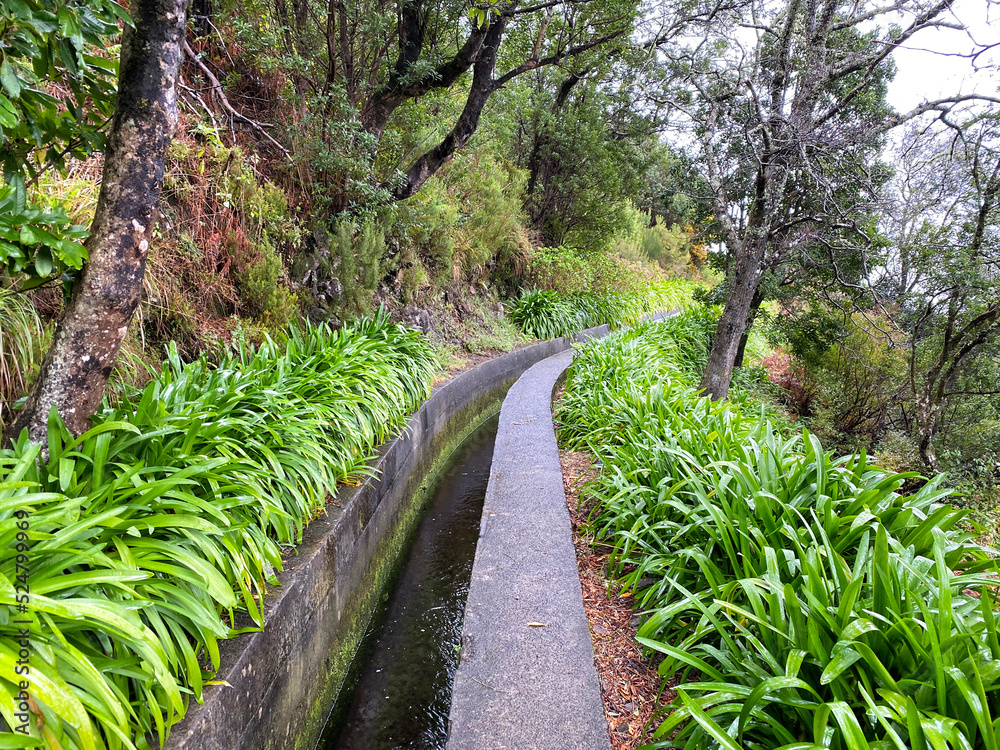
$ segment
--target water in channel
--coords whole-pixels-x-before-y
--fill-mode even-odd
[[[431,488],[429,501],[394,580],[388,585],[352,665],[317,750],[393,750],[397,748],[444,749],[464,612],[499,418],[494,416],[474,431],[456,451]]]

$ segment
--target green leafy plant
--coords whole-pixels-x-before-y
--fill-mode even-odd
[[[614,545],[609,568],[634,595],[645,616],[638,640],[663,658],[659,668],[663,677],[679,676],[678,697],[648,747],[711,748],[994,748],[1000,724],[1000,643],[995,620],[997,563],[961,525],[967,512],[941,502],[949,493],[939,476],[908,496],[900,491],[913,474],[891,474],[869,464],[865,454],[834,457],[807,430],[798,433],[737,391],[730,402],[713,402],[694,391],[707,349],[707,325],[697,315],[687,313],[662,323],[648,324],[579,348],[557,416],[564,442],[592,448],[605,466],[592,491],[597,504],[592,520],[596,535]]]
[[[361,315],[369,312],[372,302],[372,296],[382,276],[382,263],[386,249],[385,237],[381,230],[371,222],[365,223],[359,230],[350,222],[345,221],[339,223],[331,237],[331,251],[336,259],[337,266],[333,271],[341,284],[336,300],[339,308],[346,315]]]
[[[529,279],[536,287],[560,292],[565,294],[586,292],[590,289],[593,279],[593,268],[586,258],[573,248],[560,246],[556,247],[544,247],[534,250],[531,261]]]
[[[510,319],[522,329],[527,335],[535,338],[544,339],[571,335],[585,328],[586,319],[576,310],[572,304],[560,298],[556,293],[549,291],[534,290],[523,293],[509,308]]]
[[[427,394],[438,363],[427,340],[381,315],[333,331],[324,326],[288,330],[282,343],[267,338],[258,348],[238,343],[213,367],[205,357],[185,365],[173,350],[158,377],[117,406],[100,412],[91,431],[74,440],[53,412],[45,460],[37,446],[20,439],[12,450],[0,451],[0,542],[13,550],[19,543],[31,565],[31,650],[32,739],[21,744],[81,750],[158,747],[219,666],[218,641],[236,635],[236,613],[242,611],[262,627],[264,586],[282,566],[282,548],[298,541],[307,522],[322,510],[338,483],[363,474],[374,447],[403,425],[406,416]],[[6,624],[15,611],[16,554],[0,560],[0,620]],[[9,639],[0,641],[0,684],[8,697],[17,693],[16,654]],[[0,710],[9,727],[16,724],[9,699],[0,702]],[[30,518],[27,530],[17,528],[22,516]],[[11,743],[11,734],[0,734],[0,743]]]
[[[30,176],[34,176],[39,165],[30,155],[44,143],[48,149],[41,164],[63,168],[67,155],[83,159],[103,147],[102,127],[112,111],[118,66],[115,56],[107,54],[105,44],[110,37],[119,33],[119,22],[131,23],[125,10],[112,0],[91,0],[84,5],[63,0],[11,0],[0,7],[5,45],[0,56],[0,156],[8,164],[7,173],[24,170]],[[53,83],[70,93],[63,101],[48,92]]]
[[[635,290],[594,293],[585,292],[563,295],[551,290],[528,290],[507,306],[511,320],[519,326],[526,335],[541,339],[572,335],[586,328],[604,325],[614,328],[638,323],[645,314],[683,308],[691,304],[691,292],[694,287],[692,282],[652,280]]]
[[[27,289],[39,285],[57,273],[69,269],[79,270],[87,256],[82,241],[88,235],[85,227],[73,224],[61,206],[42,208],[28,202],[23,177],[16,174],[7,185],[0,185],[0,260],[6,273],[22,282],[22,288]]]
[[[104,127],[112,114],[118,61],[106,52],[105,41],[119,32],[119,21],[130,22],[123,8],[111,0],[95,0],[84,5],[63,0],[11,1],[0,5],[3,44],[0,48],[0,160],[5,165],[0,187],[0,259],[8,273],[31,286],[67,269],[80,269],[85,258],[81,240],[87,235],[83,227],[74,225],[60,206],[34,205],[29,199],[25,184],[51,168],[65,170],[68,158],[86,158],[104,147]],[[53,95],[54,89],[66,92],[62,100]]]
[[[7,408],[23,395],[28,383],[28,377],[39,358],[39,344],[42,333],[42,324],[28,296],[0,287],[0,425],[11,416]]]

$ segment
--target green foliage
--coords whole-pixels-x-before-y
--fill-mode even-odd
[[[288,330],[285,342],[229,350],[215,368],[204,358],[184,365],[173,351],[159,376],[119,407],[102,411],[90,432],[73,440],[56,415],[51,419],[47,460],[40,459],[40,446],[22,441],[0,454],[0,539],[12,551],[18,540],[14,513],[31,516],[25,551],[32,561],[32,667],[29,681],[46,730],[42,738],[33,719],[30,732],[47,747],[71,749],[148,747],[147,732],[161,745],[171,725],[183,715],[188,698],[200,699],[204,683],[219,666],[218,640],[235,635],[235,612],[244,611],[261,626],[264,585],[281,566],[281,547],[299,541],[305,524],[323,508],[338,483],[362,473],[374,447],[403,425],[406,415],[427,397],[437,364],[429,344],[415,331],[391,324],[382,315],[333,331],[324,326]],[[14,610],[15,555],[0,561],[0,616],[5,623]],[[0,645],[0,682],[8,692],[18,683],[8,641]],[[14,725],[9,700],[0,704],[7,725]]]
[[[842,318],[833,315],[823,306],[815,305],[808,309],[800,312],[794,316],[782,320],[781,326],[782,334],[789,343],[792,353],[806,365],[818,365],[826,354],[846,333]]]
[[[527,276],[528,282],[538,288],[547,289],[563,295],[586,294],[606,295],[619,293],[634,295],[648,293],[651,287],[665,278],[654,267],[631,261],[614,252],[587,252],[564,246],[537,249],[533,252]]]
[[[510,306],[509,317],[527,335],[534,338],[545,339],[571,335],[585,328],[585,321],[576,308],[570,302],[559,297],[555,292],[539,290],[526,291]]]
[[[90,0],[85,4],[63,0],[9,0],[0,6],[0,24],[3,43],[0,54],[0,153],[6,178],[22,172],[34,177],[40,165],[64,168],[66,156],[85,158],[103,147],[104,139],[101,129],[113,110],[118,61],[105,50],[105,40],[119,32],[118,21],[130,22],[124,8],[110,0]],[[63,101],[48,93],[55,85],[69,94]],[[42,159],[32,159],[35,150],[46,149]]]
[[[93,218],[99,194],[100,184],[98,180],[90,177],[87,168],[81,164],[79,169],[71,167],[64,175],[51,170],[40,175],[28,192],[28,200],[33,203],[58,207],[65,210],[70,222],[88,227]]]
[[[249,3],[227,3],[241,44],[250,49],[254,64],[267,71],[281,71],[288,79],[282,93],[296,112],[286,130],[300,176],[330,219],[372,220],[380,213],[381,204],[401,182],[401,173],[423,154],[440,144],[447,150],[459,144],[458,153],[479,125],[482,100],[468,95],[468,76],[480,33],[466,2],[440,2],[431,13],[394,14],[381,3],[365,0],[341,6],[296,6],[298,13],[283,5],[253,0]],[[580,8],[526,8],[506,19],[498,41],[500,62],[497,73],[519,67],[525,72],[537,66],[523,64],[534,56],[564,64],[611,66],[604,58],[610,45],[597,40],[582,48],[573,40],[584,28],[591,37],[597,28],[610,39],[630,30],[637,9],[634,0],[601,0]],[[604,162],[625,163],[608,127],[602,130]],[[620,182],[621,173],[606,165],[603,174]],[[516,80],[487,93],[498,98]],[[602,96],[603,90],[596,82],[588,87],[593,95]],[[485,18],[478,8],[472,11],[476,19]],[[539,67],[539,75],[553,68],[547,65]],[[464,110],[472,117],[457,119]],[[599,212],[603,207],[594,199],[593,205]],[[401,39],[406,49],[396,52]]]
[[[246,323],[267,329],[279,330],[294,317],[301,301],[293,291],[282,259],[299,255],[308,238],[303,221],[290,210],[285,192],[262,174],[260,157],[241,148],[223,146],[217,129],[200,126],[197,139],[180,135],[170,146],[161,204],[165,220],[154,237],[144,281],[147,292],[143,307],[147,338],[156,343],[174,340],[185,356],[196,356],[212,343],[206,340],[237,325],[237,315]],[[86,191],[54,190],[63,199]]]
[[[529,283],[540,289],[545,289],[565,294],[584,293],[592,287],[594,273],[592,264],[585,255],[572,248],[562,246],[537,248],[533,251],[528,276]]]
[[[430,178],[418,194],[395,207],[386,229],[387,238],[399,269],[399,279],[405,301],[413,301],[425,286],[435,292],[457,280],[477,282],[487,278],[497,286],[509,286],[524,270],[529,250],[521,204],[525,175],[509,162],[480,149],[458,155],[434,177]]]
[[[113,109],[117,61],[105,52],[104,41],[118,32],[118,20],[129,21],[123,8],[110,0],[95,0],[84,5],[63,0],[11,1],[0,5],[0,159],[3,164],[3,179],[0,183],[0,261],[12,277],[31,286],[68,269],[79,269],[86,257],[81,241],[87,235],[83,227],[74,225],[60,206],[35,205],[28,199],[25,178],[33,178],[50,168],[65,169],[67,157],[85,158],[104,147],[103,128]],[[50,93],[59,90],[68,94],[61,100]]]
[[[593,280],[588,291],[600,295],[613,294],[617,293],[638,296],[650,295],[655,297],[660,286],[667,278],[655,269],[633,263],[613,253],[597,253],[587,256],[593,271]],[[679,287],[690,287],[679,280],[670,280]]]
[[[714,229],[715,218],[710,200],[705,199],[712,193],[708,183],[699,172],[700,165],[684,154],[662,149],[652,160],[645,173],[644,196],[636,203],[644,211],[655,217],[658,223],[666,227],[678,226],[683,227],[691,226],[710,232]]]
[[[10,418],[9,406],[22,396],[27,388],[29,376],[39,360],[39,345],[42,334],[42,324],[28,296],[0,287],[0,426]]]
[[[651,224],[649,215],[634,208],[630,211],[630,224],[620,233],[613,246],[613,252],[632,262],[654,262],[674,277],[683,276],[696,279],[707,258],[707,253],[702,243],[696,240],[694,226],[666,225],[663,219],[657,218]]]
[[[889,317],[873,312],[835,313],[817,305],[773,320],[767,335],[773,341],[785,335],[795,360],[796,377],[784,381],[786,402],[800,416],[807,419],[812,430],[828,445],[844,451],[872,450],[884,434],[898,428],[900,409],[907,400],[908,384],[908,367],[905,335]],[[902,470],[919,468],[920,460],[905,466],[892,462],[895,468]]]
[[[269,244],[275,248],[297,249],[302,243],[304,231],[300,221],[289,209],[286,193],[278,186],[261,175],[259,157],[238,147],[226,148],[219,143],[205,148],[196,154],[187,153],[187,158],[198,162],[205,158],[217,170],[212,188],[212,198],[224,209],[230,210],[242,218],[249,234],[256,243]]]
[[[871,445],[871,436],[880,436],[886,431],[891,411],[898,407],[906,389],[907,362],[904,349],[899,346],[901,334],[893,341],[891,324],[886,320],[855,315],[847,321],[844,335],[823,356],[819,367],[811,371],[820,382],[812,409],[817,432],[824,431],[831,439],[840,440],[854,436],[862,440],[862,448]]]
[[[406,277],[403,282],[406,295],[412,299],[423,285],[431,281],[435,287],[443,286],[454,277],[455,243],[455,232],[460,222],[459,207],[450,195],[444,182],[436,178],[431,178],[417,195],[400,204],[396,210],[395,220],[387,233],[391,240],[396,245],[401,269]]]
[[[371,309],[373,293],[382,277],[382,263],[386,250],[385,236],[377,226],[370,222],[366,223],[356,233],[354,224],[345,221],[338,225],[332,237],[333,244],[331,252],[337,260],[336,273],[341,285],[337,303],[342,313],[348,315],[363,315]]]
[[[0,264],[0,270],[18,280],[27,277],[25,288],[36,286],[56,274],[68,269],[80,269],[87,255],[81,241],[88,235],[85,227],[73,224],[62,206],[40,207],[27,201],[23,175],[13,175],[7,185],[0,185]]]
[[[466,349],[473,353],[480,353],[493,351],[508,352],[513,350],[517,344],[522,342],[524,338],[520,330],[507,318],[499,318],[492,323],[490,332],[480,328],[469,334],[463,342]]]
[[[242,228],[236,234],[246,238],[236,253],[236,290],[239,296],[237,310],[270,328],[280,329],[292,320],[298,308],[298,298],[289,288],[280,250],[284,248],[293,251],[301,246],[304,234],[301,225],[289,212],[285,193],[275,185],[255,174],[257,159],[246,155],[240,147],[226,148],[219,143],[210,149],[212,162],[222,171],[214,179],[212,199],[224,209],[239,217]]]
[[[527,175],[508,161],[479,151],[458,154],[447,166],[442,177],[459,212],[455,237],[456,261],[466,279],[477,280],[486,276],[487,269],[496,267],[498,262],[522,266],[528,250],[522,201]]]
[[[966,512],[940,503],[949,493],[936,478],[911,495],[899,494],[908,474],[890,474],[869,464],[864,454],[835,458],[806,430],[798,435],[752,406],[705,399],[694,391],[707,350],[705,324],[686,315],[660,323],[645,325],[579,348],[558,413],[564,441],[593,448],[605,466],[593,489],[595,530],[615,546],[609,564],[646,614],[638,635],[641,644],[665,656],[658,670],[663,677],[681,676],[677,699],[649,747],[706,748],[995,748],[1000,721],[1000,643],[996,623],[995,560],[958,527]]]
[[[888,432],[879,440],[874,457],[875,463],[886,470],[894,472],[904,472],[920,465],[920,459],[918,447],[911,437],[904,432],[893,430]]]
[[[509,317],[529,336],[542,339],[573,335],[587,328],[604,325],[616,328],[625,325],[634,325],[647,313],[684,308],[691,303],[692,283],[679,281],[653,281],[642,291],[612,291],[601,293],[580,293],[565,296],[550,290],[528,290],[509,305]]]
[[[294,161],[304,167],[301,173],[309,175],[310,187],[318,208],[326,222],[354,220],[364,223],[375,220],[382,209],[391,202],[391,190],[372,181],[372,160],[378,145],[378,139],[366,131],[343,90],[335,89],[328,92],[306,94],[303,109],[304,115],[290,126],[296,146]]]
[[[544,338],[572,335],[586,328],[607,324],[613,328],[637,323],[644,314],[690,306],[694,283],[664,279],[662,275],[613,253],[586,253],[564,246],[537,249],[533,254],[526,277],[536,288],[523,294],[509,305],[510,317],[529,337]]]
[[[632,210],[629,198],[641,193],[643,172],[658,148],[648,136],[649,124],[628,102],[632,95],[621,80],[592,71],[581,75],[570,69],[552,68],[543,70],[523,85],[522,100],[509,116],[514,122],[511,147],[519,164],[530,174],[524,205],[532,224],[546,244],[576,246],[591,251],[607,250],[615,236],[627,228]]]
[[[259,247],[257,255],[245,268],[236,272],[237,283],[240,294],[240,306],[255,319],[261,321],[266,327],[279,328],[289,323],[298,309],[297,296],[289,290],[284,281],[285,274],[282,259],[268,244]]]

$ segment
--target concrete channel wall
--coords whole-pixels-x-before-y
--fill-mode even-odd
[[[587,617],[585,612],[551,411],[554,387],[572,361],[572,352],[563,352],[531,366],[510,390],[503,402],[464,619],[460,663],[454,680],[447,750],[611,750]]]
[[[377,474],[358,487],[343,487],[326,514],[309,524],[302,544],[287,556],[278,587],[269,587],[265,603],[265,630],[244,634],[221,644],[221,668],[216,680],[227,683],[205,687],[203,704],[192,704],[185,719],[174,728],[164,750],[313,750],[383,587],[422,508],[428,484],[453,449],[486,417],[497,412],[506,392],[527,368],[583,339],[607,335],[606,325],[572,337],[542,342],[483,363],[440,386],[410,419],[404,433],[384,445],[371,465]]]

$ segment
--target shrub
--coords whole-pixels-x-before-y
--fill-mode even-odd
[[[616,256],[598,255],[582,256],[569,248],[560,247],[540,249],[533,262],[531,274],[548,288],[527,291],[508,305],[511,318],[527,335],[538,338],[572,335],[586,328],[607,324],[612,328],[636,324],[646,313],[683,308],[691,304],[694,283],[677,280],[666,280],[656,274],[647,274],[643,269]]]
[[[460,153],[450,162],[442,175],[452,199],[459,208],[459,219],[455,237],[456,262],[465,278],[474,281],[485,277],[488,268],[500,261],[502,266],[522,266],[530,248],[526,235],[526,220],[523,213],[522,198],[528,174],[507,160],[479,151],[467,153]]]
[[[41,458],[39,446],[20,440],[12,450],[0,451],[0,542],[15,550],[18,518],[30,517],[29,539],[20,541],[31,562],[31,626],[32,741],[14,745],[75,749],[160,747],[191,696],[200,701],[203,686],[219,665],[218,640],[237,635],[236,612],[244,611],[261,627],[264,586],[282,566],[281,547],[298,542],[305,524],[321,510],[338,483],[362,473],[374,447],[404,423],[405,415],[427,396],[437,364],[427,340],[381,315],[332,331],[324,326],[288,330],[282,345],[268,338],[258,348],[241,345],[228,351],[213,368],[205,357],[185,365],[173,351],[159,376],[117,408],[104,409],[89,432],[74,440],[55,415],[50,422],[47,459]],[[0,560],[0,615],[6,619],[15,606],[16,555]],[[0,643],[0,683],[8,695],[16,694],[15,653],[6,639]],[[9,701],[0,704],[9,726],[14,724]],[[0,746],[11,747],[11,735],[0,734]]]
[[[394,251],[397,255],[412,251],[416,256],[411,262],[425,269],[430,281],[439,287],[454,279],[455,253],[454,235],[461,218],[458,209],[441,180],[435,177],[429,180],[417,195],[401,203],[397,208],[394,223],[386,230],[395,247]]]
[[[584,321],[571,304],[550,291],[536,291],[524,292],[521,297],[511,305],[509,312],[510,319],[527,335],[536,338],[545,339],[571,335],[584,328]]]
[[[654,263],[674,277],[698,278],[707,258],[705,246],[698,241],[694,226],[667,225],[659,216],[651,223],[649,214],[633,209],[630,222],[614,244],[613,251],[620,256],[634,263]]]
[[[663,323],[649,324],[579,348],[557,416],[569,445],[590,445],[605,467],[593,488],[595,533],[614,544],[609,567],[634,594],[645,615],[638,640],[664,657],[659,673],[682,679],[672,713],[660,724],[652,747],[711,748],[994,748],[1000,723],[1000,645],[996,625],[995,560],[958,527],[967,512],[939,503],[949,493],[939,476],[908,496],[899,491],[913,474],[891,474],[869,464],[864,454],[834,458],[807,430],[797,434],[751,403],[712,402],[693,391],[708,346],[703,324],[688,314]]]
[[[370,312],[374,292],[383,275],[383,262],[386,252],[385,236],[379,227],[371,222],[367,222],[358,229],[351,222],[343,221],[337,225],[331,238],[331,254],[336,264],[334,270],[340,286],[335,300],[341,315],[345,317],[363,315]]]
[[[473,353],[478,353],[490,351],[510,352],[523,338],[512,322],[505,318],[499,318],[492,322],[489,331],[480,326],[465,339],[464,344],[467,350]]]
[[[888,412],[898,405],[906,388],[906,358],[904,349],[881,333],[876,327],[880,324],[883,329],[892,330],[885,320],[872,323],[857,314],[848,324],[846,335],[829,349],[824,356],[821,368],[816,374],[822,385],[814,409],[818,422],[832,426],[839,433],[864,436],[870,441],[871,436],[879,437],[885,432],[888,421]]]
[[[236,273],[237,286],[240,296],[240,307],[253,318],[272,328],[281,328],[291,321],[298,308],[297,296],[289,290],[281,257],[274,250],[269,244],[262,244],[256,250],[256,257],[249,259]]]
[[[391,214],[386,216],[385,229],[390,245],[390,252],[399,270],[398,280],[410,302],[425,284],[436,291],[454,281],[478,282],[488,275],[494,285],[508,287],[524,270],[530,248],[521,203],[526,174],[503,159],[480,150],[460,154],[427,182],[416,195],[395,206]]]
[[[918,447],[911,437],[903,432],[893,430],[886,433],[878,443],[876,452],[874,457],[876,464],[889,471],[897,472],[910,471],[922,465]]]
[[[227,338],[240,323],[278,331],[293,317],[300,303],[284,268],[283,259],[297,254],[306,243],[306,227],[289,206],[285,193],[261,173],[259,155],[223,145],[218,129],[206,123],[189,124],[170,145],[161,206],[165,218],[150,248],[144,281],[145,294],[142,307],[143,341],[155,344],[175,341],[185,357],[194,357],[215,346],[219,338]]]
[[[533,252],[529,268],[528,282],[539,289],[548,290],[564,294],[584,293],[590,289],[593,279],[593,271],[590,262],[574,249],[562,246],[537,248]]]

